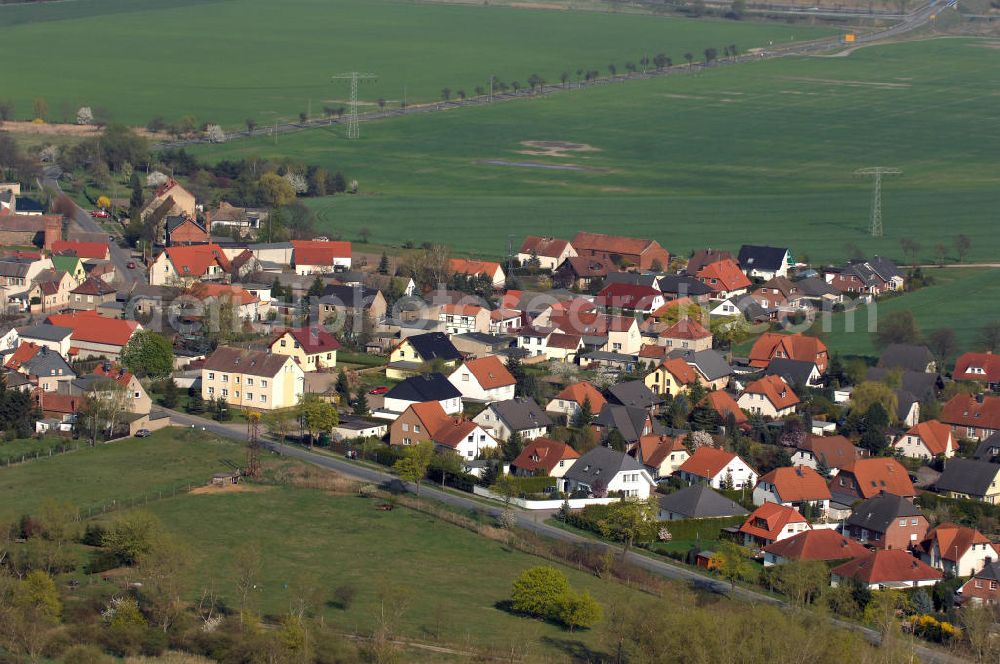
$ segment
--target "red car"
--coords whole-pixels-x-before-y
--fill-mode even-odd
[[[370,390],[369,393],[371,395],[382,395],[386,394],[389,390],[389,388],[385,386],[379,386]]]
[[[110,213],[104,210],[96,210],[91,212],[91,216],[97,218],[110,218]]]

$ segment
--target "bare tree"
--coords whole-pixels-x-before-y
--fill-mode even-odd
[[[962,233],[956,236],[954,243],[959,262],[963,262],[966,256],[971,249],[972,244],[970,238]]]
[[[244,630],[252,627],[257,622],[255,594],[258,589],[259,577],[262,565],[262,555],[259,545],[255,542],[249,541],[236,552],[234,564],[236,569],[236,587],[239,605],[241,624]]]

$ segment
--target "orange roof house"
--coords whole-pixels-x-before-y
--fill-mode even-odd
[[[890,588],[905,588],[934,585],[943,578],[942,572],[931,567],[902,549],[880,549],[831,569],[832,585],[836,586],[845,579],[852,578],[862,583],[871,589]]]
[[[599,415],[607,402],[603,394],[587,381],[581,381],[567,386],[553,397],[545,408],[547,413],[565,416],[571,425],[578,415],[584,402],[588,400],[592,414],[595,418]]]
[[[490,355],[484,357],[467,360],[449,376],[449,380],[462,395],[462,399],[485,403],[514,399],[516,380],[503,363],[497,356]]]
[[[965,394],[957,394],[945,404],[939,417],[940,421],[950,426],[957,435],[979,440],[987,437],[1000,430],[1000,397],[987,396],[982,394],[973,396]]]
[[[293,258],[296,274],[302,275],[333,272],[337,270],[346,270],[351,268],[352,248],[350,241],[304,240],[294,240],[290,242],[293,247]]]
[[[989,352],[982,353],[970,352],[962,355],[957,359],[953,375],[954,380],[965,380],[986,383],[993,389],[1000,385],[1000,356]]]
[[[48,316],[45,322],[49,324],[72,329],[70,355],[76,355],[81,359],[102,356],[116,361],[122,349],[136,332],[142,329],[141,325],[136,321],[102,317],[95,311],[82,311],[69,314],[55,314]]]
[[[787,384],[778,375],[769,375],[748,384],[737,401],[740,407],[749,412],[777,418],[793,414],[800,400]]]
[[[684,444],[684,436],[652,435],[640,436],[637,446],[631,452],[650,472],[654,479],[670,476],[691,456]]]
[[[532,476],[540,472],[553,477],[562,477],[580,455],[575,449],[565,443],[542,437],[527,442],[523,450],[511,464],[511,472],[516,475],[525,476]]]
[[[165,285],[188,284],[201,280],[222,280],[231,270],[231,264],[218,244],[202,244],[200,245],[174,246],[168,247],[150,265],[149,278],[151,285]]]
[[[670,254],[657,242],[653,240],[601,234],[581,231],[573,239],[572,244],[580,257],[595,258],[599,260],[608,261],[620,267],[634,267],[640,270],[664,270],[669,266]]]
[[[956,442],[951,429],[948,425],[936,420],[929,420],[917,424],[903,434],[893,443],[893,447],[906,457],[930,459],[939,456],[949,458],[955,455]]]
[[[764,547],[764,566],[770,566],[790,561],[819,561],[828,562],[854,559],[868,554],[870,550],[857,541],[846,537],[832,529],[822,528],[808,530],[773,543]]]
[[[826,510],[831,499],[831,494],[825,479],[809,466],[797,466],[793,467],[779,467],[760,477],[753,494],[754,504],[761,505],[769,501],[792,507],[800,507],[808,503]]]
[[[736,455],[721,449],[703,446],[696,449],[692,455],[680,465],[677,471],[679,477],[690,484],[705,481],[709,481],[712,487],[718,489],[725,483],[730,483],[733,488],[752,487],[757,481],[757,473],[744,461]]]
[[[723,299],[746,292],[753,282],[743,273],[738,265],[732,259],[724,259],[707,264],[702,267],[695,276],[712,290],[712,298]]]
[[[495,262],[487,261],[480,261],[458,258],[453,258],[449,260],[448,270],[453,274],[460,274],[472,277],[476,277],[483,275],[489,278],[494,287],[498,288],[502,288],[505,282],[505,274],[500,264]]]
[[[996,559],[996,551],[989,539],[976,529],[951,523],[942,523],[930,531],[919,546],[922,560],[933,567],[956,576],[970,576],[981,570],[988,561]]]
[[[883,492],[912,499],[916,493],[907,471],[895,458],[874,457],[857,459],[843,466],[837,475],[830,480],[829,485],[833,500],[844,505],[850,505],[856,501],[871,498]]]
[[[701,403],[704,403],[718,414],[720,421],[724,424],[730,415],[734,417],[737,426],[742,427],[748,423],[748,418],[733,398],[726,392],[722,390],[713,390],[704,397]]]
[[[52,243],[51,250],[54,255],[74,255],[82,259],[90,259],[107,260],[110,256],[110,251],[107,243],[97,242],[67,241],[65,240],[57,240]]]
[[[750,365],[754,367],[763,368],[767,367],[773,358],[785,358],[814,363],[821,374],[825,373],[828,365],[828,349],[820,339],[799,334],[785,334],[773,332],[765,332],[755,342],[749,354]]]
[[[794,508],[769,502],[763,504],[751,513],[738,531],[742,534],[745,545],[764,547],[778,541],[789,538],[804,531],[811,529],[810,523]]]

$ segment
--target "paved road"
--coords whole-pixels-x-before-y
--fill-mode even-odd
[[[729,596],[752,604],[765,604],[788,607],[786,602],[739,586],[732,592],[729,585],[704,576],[684,567],[630,552],[629,560],[632,564],[669,579],[686,582],[700,589]],[[355,464],[329,455],[315,453],[303,448],[266,441],[264,446],[281,455],[293,458],[361,480],[378,484],[397,478],[390,473]],[[544,537],[570,543],[596,544],[593,540],[544,523],[544,516],[514,508],[519,527]],[[421,485],[421,496],[461,510],[482,512],[494,517],[500,515],[501,507],[488,507],[476,500],[437,489],[432,485]],[[221,436],[241,441],[246,441],[245,427],[238,424],[222,424],[176,411],[170,411],[172,420],[176,425],[197,427]],[[915,647],[914,653],[928,664],[959,664],[967,660],[922,647]],[[837,626],[859,632],[873,644],[880,640],[876,631],[851,623],[833,619]]]
[[[143,264],[135,261],[136,268],[129,268],[127,264],[133,260],[129,250],[121,247],[116,242],[109,242],[111,260],[116,270],[116,283],[119,289],[130,290],[134,283],[146,281],[146,275]],[[85,210],[74,203],[75,212],[73,219],[83,231],[108,235],[107,231]],[[62,193],[58,180],[62,173],[61,169],[55,166],[51,166],[45,169],[45,175],[40,184],[44,188],[55,191],[58,195]]]
[[[720,59],[709,65],[698,63],[678,65],[660,70],[652,69],[646,71],[562,84],[547,84],[532,90],[523,89],[519,92],[509,92],[409,106],[403,109],[384,109],[359,114],[358,119],[363,122],[412,114],[438,112],[469,106],[478,106],[524,98],[536,97],[585,87],[606,85],[665,76],[683,75],[710,68],[796,55],[813,55],[843,48],[844,44],[836,37],[769,47],[761,52]],[[958,0],[930,0],[929,4],[923,5],[905,16],[899,23],[881,31],[858,35],[855,44],[867,44],[892,39],[925,25],[944,9],[956,6]],[[304,122],[293,122],[226,133],[225,141],[256,137],[266,137],[308,129],[343,124],[348,121],[344,118],[328,118]],[[212,143],[207,138],[191,138],[156,144],[154,149],[165,149]]]

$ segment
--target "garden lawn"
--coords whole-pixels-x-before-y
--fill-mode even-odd
[[[156,503],[149,509],[194,548],[197,561],[189,582],[192,596],[211,585],[232,607],[235,603],[234,550],[252,540],[260,544],[263,562],[259,601],[264,614],[283,614],[301,586],[315,589],[328,623],[340,624],[345,630],[365,632],[373,627],[379,593],[385,593],[389,604],[406,606],[401,627],[404,635],[411,638],[440,640],[454,644],[506,646],[529,643],[533,662],[552,658],[552,639],[599,647],[598,633],[587,631],[572,633],[543,622],[513,615],[497,605],[509,599],[512,580],[525,568],[546,562],[420,512],[398,507],[390,512],[376,509],[377,499],[331,496],[319,491],[286,487],[265,487],[261,492],[186,496]],[[590,591],[606,608],[613,600],[646,601],[646,596],[593,576],[565,568],[574,589]],[[348,610],[326,606],[335,588],[348,583],[357,589],[357,598]]]
[[[231,470],[230,464],[242,465],[245,456],[242,446],[222,440],[204,432],[195,432],[184,429],[168,428],[143,439],[128,439],[0,469],[0,521],[9,521],[36,510],[48,499],[70,502],[86,513],[89,508],[151,496],[191,483],[198,485],[206,483],[213,473]]]
[[[571,237],[581,229],[655,238],[675,255],[706,246],[736,251],[743,242],[788,245],[796,258],[822,262],[844,261],[855,246],[867,254],[901,257],[900,239],[913,238],[922,244],[921,260],[931,261],[937,244],[944,244],[951,261],[955,236],[963,232],[973,240],[968,260],[993,261],[1000,253],[1000,236],[991,225],[1000,201],[1000,174],[994,166],[1000,150],[1000,50],[989,40],[952,38],[863,48],[846,57],[787,58],[722,67],[706,72],[573,90],[549,97],[364,123],[359,141],[343,140],[343,127],[315,129],[281,137],[276,146],[264,138],[196,149],[203,158],[282,157],[323,164],[359,182],[361,195],[306,200],[318,212],[322,232],[356,240],[360,228],[369,228],[373,242],[399,246],[406,242],[447,242],[456,253],[495,257],[505,256],[509,237],[516,248],[527,233]],[[872,181],[853,175],[856,169],[877,165],[899,167],[904,175],[885,179],[883,193],[885,236],[877,240],[868,234]],[[546,156],[524,141],[563,141],[593,148]]]
[[[581,68],[606,70],[612,62],[624,73],[626,63],[664,51],[679,63],[687,51],[701,58],[705,48],[736,45],[742,49],[836,34],[834,29],[719,20],[703,20],[487,6],[464,6],[384,0],[125,0],[76,0],[69,2],[0,6],[0,60],[5,63],[2,97],[14,100],[18,118],[31,120],[33,99],[44,98],[49,108],[45,119],[74,122],[78,107],[106,108],[116,121],[142,125],[158,115],[171,122],[191,113],[198,121],[241,127],[249,117],[261,125],[296,119],[302,112],[321,118],[325,106],[344,106],[349,99],[350,81],[331,79],[336,74],[355,70],[377,74],[377,80],[361,84],[360,98],[368,109],[382,99],[391,107],[440,99],[443,87],[473,95],[476,86],[488,87],[490,78],[525,84],[535,72],[550,82]]]

